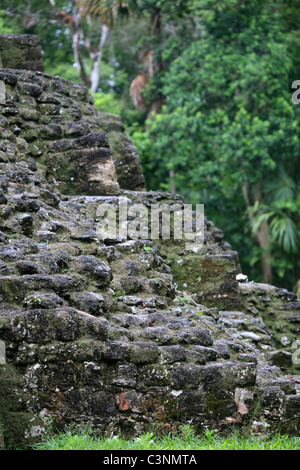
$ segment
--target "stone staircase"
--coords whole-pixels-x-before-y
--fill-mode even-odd
[[[42,176],[17,163],[9,166],[9,178],[4,164],[0,176],[2,195],[1,211],[6,215],[2,218],[0,251],[1,273],[0,336],[6,343],[7,361],[22,373],[23,400],[27,403],[27,412],[49,414],[59,422],[91,422],[102,430],[112,425],[125,428],[147,427],[151,421],[168,430],[178,423],[192,419],[199,426],[217,426],[223,430],[248,421],[258,422],[267,421],[269,426],[289,427],[297,418],[299,399],[296,376],[289,372],[289,357],[280,369],[276,363],[276,343],[258,308],[253,310],[253,296],[249,297],[253,283],[238,284],[233,277],[230,263],[231,284],[235,286],[233,298],[223,297],[219,291],[221,271],[217,269],[205,281],[212,286],[217,278],[206,306],[205,297],[187,286],[180,291],[167,251],[165,242],[148,240],[111,240],[98,235],[96,210],[99,204],[117,204],[118,196],[67,196],[52,192]],[[206,235],[203,250],[193,256],[201,271],[201,262],[207,253],[220,255],[232,252],[230,247],[217,244],[214,232],[221,241],[220,233],[206,220]],[[130,196],[151,204],[154,194],[126,191],[126,197]],[[219,309],[220,298],[225,298],[225,305],[239,305],[247,299],[244,309]],[[160,200],[178,201],[178,196],[156,193]],[[173,251],[181,259],[186,255],[182,247],[174,244]]]

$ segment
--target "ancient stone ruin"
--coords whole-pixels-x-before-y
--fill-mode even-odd
[[[130,208],[138,202],[147,207],[163,203],[166,211],[174,204],[182,207],[185,203],[179,195],[147,191],[138,155],[118,116],[97,112],[86,87],[43,73],[38,38],[26,35],[0,35],[0,245],[0,397],[0,440],[3,448],[23,447],[43,437],[45,422],[49,417],[61,428],[68,424],[88,424],[101,431],[110,430],[132,434],[155,427],[161,432],[168,432],[182,423],[191,422],[200,430],[207,427],[228,433],[235,426],[247,425],[255,432],[262,427],[292,433],[299,429],[300,409],[298,338],[300,323],[300,304],[294,294],[279,288],[244,280],[239,265],[238,255],[224,239],[222,231],[205,218],[204,246],[196,252],[187,249],[184,240],[111,238],[97,229],[100,206],[117,207],[121,200]]]

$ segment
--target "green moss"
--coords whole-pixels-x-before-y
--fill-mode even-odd
[[[218,412],[222,411],[223,406],[226,400],[223,398],[216,397],[214,394],[209,394],[209,392],[206,396],[206,403],[208,410],[214,412]]]
[[[149,386],[164,387],[170,385],[171,379],[171,374],[169,370],[163,365],[154,364],[156,365],[148,365],[142,368],[140,378],[141,381],[144,385]]]
[[[3,277],[1,278],[0,287],[0,294],[3,298],[3,300],[9,303],[15,304],[19,303],[24,299],[25,293],[25,289],[23,283],[19,279],[13,278],[7,278]]]

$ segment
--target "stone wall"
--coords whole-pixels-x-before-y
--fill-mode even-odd
[[[145,184],[145,180],[140,162],[140,158],[136,148],[133,143],[126,133],[125,128],[119,116],[112,114],[104,113],[100,113],[101,127],[108,136],[110,148],[113,154],[114,161],[118,182],[121,189],[126,190],[144,191],[146,189]]]
[[[6,374],[6,367],[13,367],[15,378],[12,390],[21,390],[17,395],[18,408],[10,407],[11,412],[2,416],[6,445],[10,445],[17,416],[23,417],[19,428],[28,439],[32,436],[40,439],[43,428],[37,417],[41,414],[52,419],[59,427],[69,423],[81,425],[87,423],[100,431],[111,430],[135,434],[154,425],[163,433],[191,420],[200,430],[206,426],[227,432],[234,426],[265,421],[271,428],[294,431],[298,421],[300,400],[297,391],[297,378],[292,375],[286,363],[281,369],[272,362],[267,354],[277,350],[271,333],[258,311],[251,314],[245,310],[231,310],[201,303],[195,293],[177,287],[168,259],[167,247],[149,240],[110,240],[97,231],[97,207],[102,204],[118,204],[119,196],[62,196],[57,192],[53,193],[50,186],[37,171],[30,170],[25,163],[1,163],[0,168],[1,203],[0,282],[0,339],[6,343],[7,366],[0,367],[0,374]],[[206,224],[206,251],[215,249],[214,226]],[[129,206],[137,196],[151,203],[154,193],[125,192]],[[170,202],[174,196],[155,192],[160,201]]]
[[[2,116],[2,122],[6,129],[7,137],[10,138],[12,150],[8,156],[3,154],[2,159],[13,158],[13,154],[23,155],[25,162],[30,157],[35,159],[39,169],[43,172],[49,183],[66,193],[118,194],[120,190],[116,175],[112,154],[110,150],[107,135],[103,133],[100,126],[101,122],[92,100],[85,88],[45,74],[36,73],[29,71],[20,71],[7,69],[0,72],[0,78],[4,81],[6,88],[6,101],[3,107]]]
[[[142,190],[146,188],[138,154],[131,140],[127,135],[119,117],[111,114],[99,113],[93,105],[94,101],[85,87],[38,71],[42,69],[40,61],[41,55],[38,38],[30,35],[0,35],[0,57],[2,53],[2,71],[0,67],[0,86],[2,110],[2,125],[5,125],[7,137],[15,136],[10,144],[11,148],[9,155],[13,159],[16,152],[27,160],[32,157],[36,160],[36,164],[50,183],[66,194],[119,194],[120,189]],[[25,63],[25,58],[31,58],[33,62]],[[2,159],[8,158],[2,154]]]

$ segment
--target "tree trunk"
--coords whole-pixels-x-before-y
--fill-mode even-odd
[[[262,250],[261,259],[261,279],[263,283],[272,284],[272,255],[270,246],[270,242],[268,222],[265,219],[261,224],[256,234],[256,239],[257,243]],[[247,181],[244,181],[242,188],[245,201],[248,208],[252,207],[251,200],[249,192],[249,185]],[[261,181],[257,181],[254,192],[255,202],[262,202],[261,187]]]
[[[81,17],[76,5],[76,1],[72,0],[72,15],[69,14],[60,9],[59,12],[56,8],[56,4],[55,0],[49,0],[51,7],[52,7],[53,15],[59,22],[63,24],[66,22],[69,24],[69,27],[72,32],[72,45],[75,63],[76,63],[79,71],[79,74],[83,82],[87,86],[89,86],[89,79],[87,74],[85,68],[84,60],[80,50],[79,38],[83,39],[83,33],[82,28],[80,24]]]
[[[107,25],[103,24],[102,26],[101,37],[99,43],[98,49],[94,59],[93,66],[91,74],[91,90],[94,94],[97,91],[99,83],[100,75],[100,65],[102,58],[103,49],[108,33],[109,29]]]
[[[269,233],[269,229],[267,221],[263,221],[260,226],[256,235],[257,242],[262,250],[261,258],[262,272],[262,283],[272,284],[272,267],[270,243]]]
[[[81,77],[83,83],[88,87],[90,82],[89,79],[88,75],[86,74],[84,62],[82,55],[80,51],[79,40],[79,35],[78,31],[75,30],[72,35],[73,45],[72,43],[73,48],[74,58],[78,68],[80,77]]]
[[[74,0],[72,2],[74,23],[72,35],[73,47],[74,58],[76,63],[79,70],[79,74],[83,82],[87,86],[89,86],[90,81],[85,69],[84,59],[81,53],[80,48],[79,39],[81,34],[80,27],[80,23],[81,17]]]
[[[162,56],[162,30],[160,9],[156,8],[155,12],[152,18],[152,34],[159,45],[158,58],[157,62],[155,64],[155,71],[154,73],[153,58],[153,50],[152,53],[152,63],[148,67],[148,71],[151,66],[152,76],[161,72],[164,70],[164,62]],[[160,92],[156,98],[151,104],[147,115],[147,119],[151,120],[151,113],[156,114],[160,113],[165,100],[164,96]]]
[[[175,173],[174,170],[170,170],[169,173],[170,179],[171,193],[176,193],[175,177]]]
[[[257,241],[259,245],[262,250],[261,258],[262,270],[262,283],[272,284],[272,257],[271,253],[269,231],[268,223],[265,219],[261,224],[257,232],[256,237]],[[262,202],[261,187],[261,182],[260,180],[256,183],[255,190],[255,202]]]

